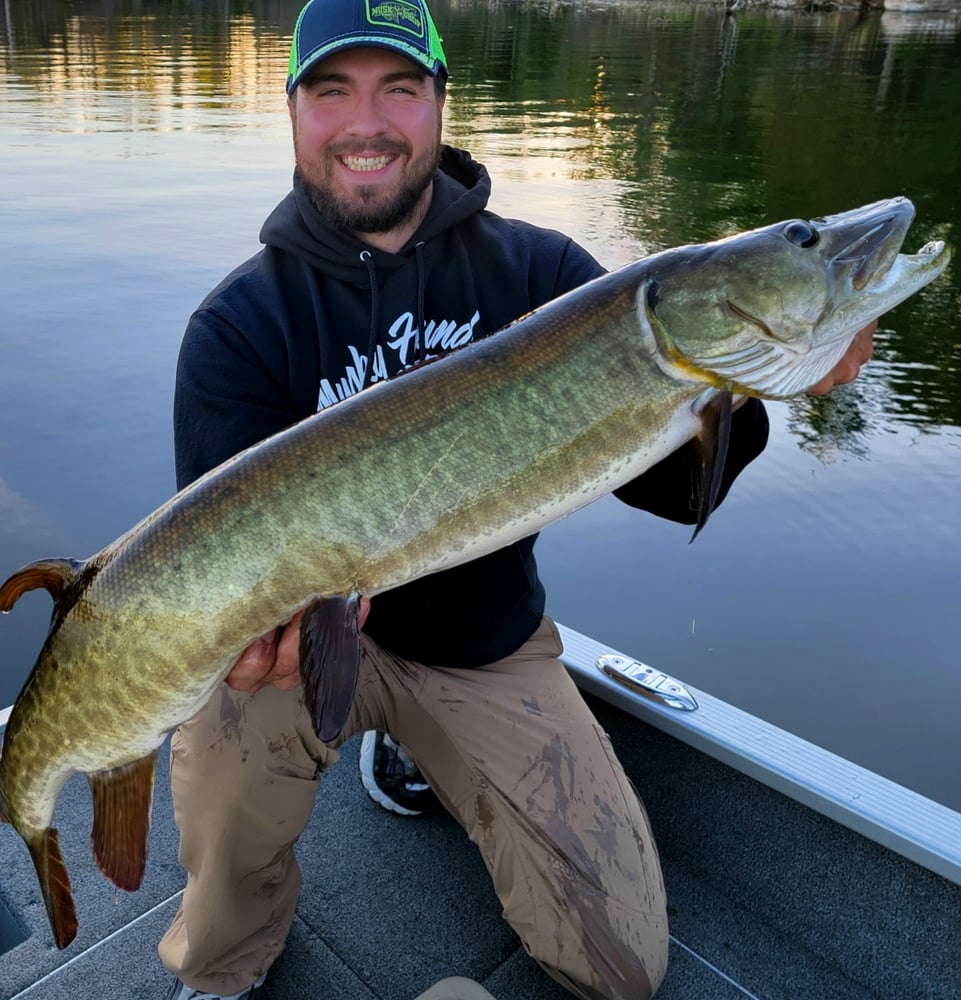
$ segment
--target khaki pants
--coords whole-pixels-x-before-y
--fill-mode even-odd
[[[558,659],[562,647],[553,623],[545,618],[537,632],[513,655],[477,671],[434,668],[393,657],[364,636],[357,693],[345,731],[333,746],[321,743],[313,731],[299,693],[266,688],[251,696],[224,687],[203,710],[177,730],[172,740],[171,782],[177,822],[181,832],[180,860],[189,875],[181,906],[158,949],[165,966],[193,987],[230,994],[252,983],[280,955],[293,919],[302,881],[292,848],[308,820],[322,771],[338,759],[337,744],[366,729],[386,731],[406,747],[443,803],[478,847],[508,920],[531,955],[558,981],[580,998],[647,998],[657,989],[666,968],[668,935],[665,896],[659,862],[645,811],[601,729]]]

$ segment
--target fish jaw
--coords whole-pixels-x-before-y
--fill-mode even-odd
[[[637,302],[639,319],[649,345],[665,372],[745,394],[781,400],[795,396],[821,380],[841,360],[858,331],[935,279],[947,267],[952,251],[943,241],[930,241],[913,255],[899,252],[915,212],[912,203],[901,197],[809,221],[791,220],[705,245],[687,248],[687,260],[671,250],[654,266]]]

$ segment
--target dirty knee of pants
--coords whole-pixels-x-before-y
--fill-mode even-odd
[[[569,897],[565,902],[575,916],[570,924],[579,926],[575,941],[557,941],[558,951],[549,957],[532,951],[533,956],[549,975],[583,1000],[649,1000],[660,984],[666,971],[668,947],[668,929],[666,920],[617,907],[607,908],[597,896],[584,898]]]

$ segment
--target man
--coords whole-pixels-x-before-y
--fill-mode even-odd
[[[321,775],[348,737],[367,730],[390,734],[416,760],[441,803],[456,817],[480,850],[508,919],[533,957],[573,994],[583,998],[649,998],[664,976],[668,937],[664,892],[656,850],[642,804],[558,658],[562,646],[545,609],[531,538],[481,559],[378,596],[362,608],[362,652],[356,696],[343,732],[328,745],[315,735],[302,701],[298,669],[298,619],[249,647],[232,670],[223,691],[172,737],[171,782],[187,884],[180,909],[158,950],[177,979],[167,998],[251,997],[284,947],[301,887],[293,846],[307,821]],[[181,487],[247,446],[372,383],[497,329],[532,308],[602,273],[600,265],[566,237],[488,213],[489,175],[467,154],[440,144],[447,61],[423,0],[399,0],[371,9],[365,0],[311,0],[295,25],[287,89],[297,166],[292,190],[263,225],[264,250],[232,273],[202,304],[188,324],[178,369],[175,420],[178,481]],[[627,503],[691,523],[691,451],[685,447],[618,493]],[[724,488],[764,446],[768,424],[761,404],[751,401],[736,411]],[[817,389],[851,378],[871,344],[867,330],[841,368]]]

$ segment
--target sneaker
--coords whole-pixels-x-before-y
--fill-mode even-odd
[[[360,769],[362,782],[370,797],[385,809],[404,816],[416,816],[435,810],[439,803],[434,793],[417,767],[401,746],[386,733],[369,731],[364,734],[360,754]]]
[[[264,983],[268,974],[264,973],[255,983],[239,992],[229,995],[216,994],[195,989],[185,985],[179,979],[175,980],[164,1000],[252,1000],[257,994],[260,988]]]

